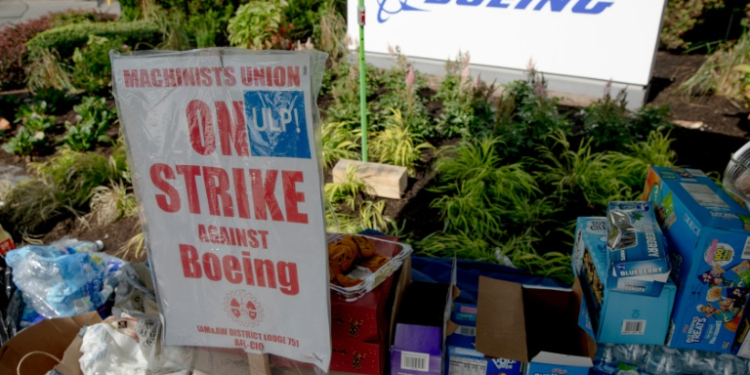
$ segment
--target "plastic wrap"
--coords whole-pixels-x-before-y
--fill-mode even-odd
[[[5,260],[13,270],[13,282],[23,293],[25,307],[22,322],[34,323],[42,317],[46,318],[67,317],[95,310],[105,304],[117,283],[117,271],[124,262],[118,258],[104,254],[88,252],[97,248],[95,243],[73,240],[45,246],[30,245],[9,252]],[[31,318],[37,314],[41,317]]]
[[[111,52],[113,85],[143,227],[161,323],[162,349],[186,347],[215,348],[213,356],[238,349],[255,354],[272,354],[314,365],[327,372],[331,357],[330,308],[320,155],[320,125],[316,101],[327,55],[320,52],[251,51],[225,48],[180,52],[150,52],[125,55]]]

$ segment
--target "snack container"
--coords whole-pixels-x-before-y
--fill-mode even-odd
[[[390,259],[374,272],[366,268],[355,265],[346,275],[352,278],[364,281],[352,287],[342,287],[331,283],[330,288],[346,301],[353,301],[358,299],[375,288],[401,267],[404,259],[411,254],[413,250],[410,245],[402,243],[364,235],[357,236],[365,237],[372,241],[375,246],[376,254],[380,254]],[[328,239],[329,244],[337,241],[346,235],[340,234],[329,234]]]
[[[667,346],[673,348],[730,353],[741,321],[750,290],[750,213],[700,170],[676,168],[651,167],[648,173],[643,198],[652,203],[669,245],[673,269],[673,278],[678,287]]]

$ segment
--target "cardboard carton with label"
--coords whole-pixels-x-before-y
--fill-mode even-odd
[[[591,336],[596,338],[598,343],[663,345],[667,334],[676,288],[673,282],[668,279],[658,296],[652,296],[620,292],[610,289],[604,282],[608,274],[608,253],[605,227],[606,217],[578,217],[577,222],[573,255],[573,270],[581,285],[586,301],[581,307],[581,319],[579,325],[590,332]]]
[[[673,268],[673,278],[678,287],[667,345],[671,347],[727,353],[731,351],[739,323],[747,301],[750,281],[750,213],[700,170],[675,168],[652,167],[648,173],[643,199],[652,203],[670,248]]]

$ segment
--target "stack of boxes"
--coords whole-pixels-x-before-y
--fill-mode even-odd
[[[657,271],[643,277],[637,272],[626,272],[641,269],[634,260],[632,254],[623,254],[628,249],[609,250],[607,244],[607,219],[603,217],[580,217],[577,222],[573,261],[574,272],[581,283],[586,303],[582,304],[579,324],[601,343],[624,344],[646,344],[659,345],[663,344],[667,333],[669,317],[672,310],[676,289],[674,283],[668,278],[663,282],[657,266]],[[668,270],[669,266],[663,264],[664,257],[656,257],[656,260],[647,262],[659,263]]]
[[[750,342],[742,345],[747,335],[736,336],[738,331],[750,332],[750,318],[745,329],[739,328],[750,290],[750,215],[744,207],[699,170],[655,167],[649,170],[642,202],[611,202],[606,217],[578,218],[573,257],[573,269],[582,285],[586,303],[582,304],[579,324],[601,343],[666,345],[672,348],[728,353],[746,350],[750,357]]]
[[[675,301],[675,311],[672,317],[667,345],[673,348],[693,349],[725,353],[730,353],[747,299],[750,274],[750,232],[748,211],[699,170],[672,168],[652,168],[648,174],[643,199],[653,204],[669,244],[672,259],[674,280],[679,289]]]

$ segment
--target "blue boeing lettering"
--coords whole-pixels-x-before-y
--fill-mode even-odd
[[[486,2],[485,7],[490,8],[512,9],[523,10],[532,9],[536,11],[548,10],[558,13],[569,9],[571,13],[593,15],[600,14],[613,5],[615,1],[581,0],[490,0]],[[466,6],[475,7],[485,4],[485,0],[421,0],[422,5],[418,7],[408,4],[410,3],[414,4],[420,0],[376,0],[378,5],[377,16],[378,23],[385,23],[393,16],[404,11],[428,11],[432,8],[449,5],[452,3],[456,6],[462,7]],[[532,8],[533,1],[535,3]]]

